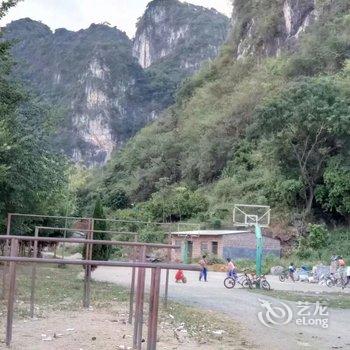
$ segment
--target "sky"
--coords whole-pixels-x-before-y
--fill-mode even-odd
[[[137,20],[143,13],[149,0],[24,0],[15,7],[11,9],[5,17],[0,20],[0,27],[14,20],[27,17],[40,21],[49,26],[53,30],[63,27],[70,30],[77,30],[89,27],[91,23],[98,23],[107,22],[121,30],[126,32],[131,39],[135,33],[135,27]],[[214,8],[230,17],[232,8],[231,0],[186,0],[186,2],[210,8]]]

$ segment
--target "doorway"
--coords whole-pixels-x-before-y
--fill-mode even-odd
[[[193,246],[193,242],[191,241],[187,241],[188,249],[187,262],[190,263],[192,262]]]

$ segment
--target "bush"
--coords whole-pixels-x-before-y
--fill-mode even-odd
[[[225,260],[217,255],[212,254],[210,253],[211,254],[206,254],[206,258],[208,263],[208,265],[219,264],[225,264],[226,262]]]
[[[149,225],[139,231],[139,241],[149,243],[163,243],[165,239],[166,234],[159,226],[155,225]]]
[[[221,227],[221,220],[216,218],[213,218],[211,222],[211,225],[213,229],[220,229]]]
[[[151,200],[144,205],[145,211],[149,213],[152,221],[177,221],[191,218],[197,216],[199,213],[207,211],[208,207],[208,203],[205,197],[198,192],[194,192],[184,187],[166,187],[153,195]]]
[[[326,247],[329,242],[329,234],[327,229],[324,225],[320,225],[312,224],[314,225],[309,225],[309,231],[310,231],[307,241],[308,239],[308,246],[313,249],[318,250],[322,248]]]

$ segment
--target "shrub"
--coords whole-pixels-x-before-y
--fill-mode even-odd
[[[318,250],[325,247],[329,242],[329,234],[327,228],[323,225],[322,225],[313,224],[309,225],[309,231],[310,231],[309,235],[307,239],[309,247],[315,250]]]
[[[219,264],[225,264],[225,260],[217,255],[216,255],[209,253],[210,254],[206,254],[206,258],[208,263],[208,265]]]
[[[149,226],[145,227],[139,231],[139,241],[149,243],[163,243],[165,238],[166,234],[159,226],[155,225],[147,225]]]

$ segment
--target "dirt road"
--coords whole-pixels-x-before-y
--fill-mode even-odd
[[[350,335],[349,330],[350,310],[341,310],[329,309],[328,328],[322,328],[321,326],[299,325],[295,323],[296,314],[300,310],[295,302],[285,302],[293,310],[293,318],[291,322],[285,325],[268,324],[271,328],[264,326],[258,319],[258,313],[264,310],[259,299],[270,301],[273,306],[280,306],[279,301],[276,299],[237,288],[228,291],[223,285],[224,273],[209,272],[209,282],[198,282],[198,273],[186,272],[188,284],[175,284],[174,279],[175,272],[171,270],[170,275],[169,297],[173,300],[203,309],[215,310],[224,313],[233,319],[242,323],[248,335],[253,342],[260,345],[261,349],[279,350],[316,349],[350,349]],[[127,268],[99,267],[93,274],[93,280],[110,282],[126,286],[130,285],[131,270]],[[311,288],[321,292],[324,287],[318,286],[310,286],[302,283],[294,284],[287,282],[283,284],[273,277],[269,279],[273,288],[278,289],[307,290]],[[164,291],[165,272],[162,278],[162,291]],[[147,279],[147,288],[149,284],[149,273]]]

